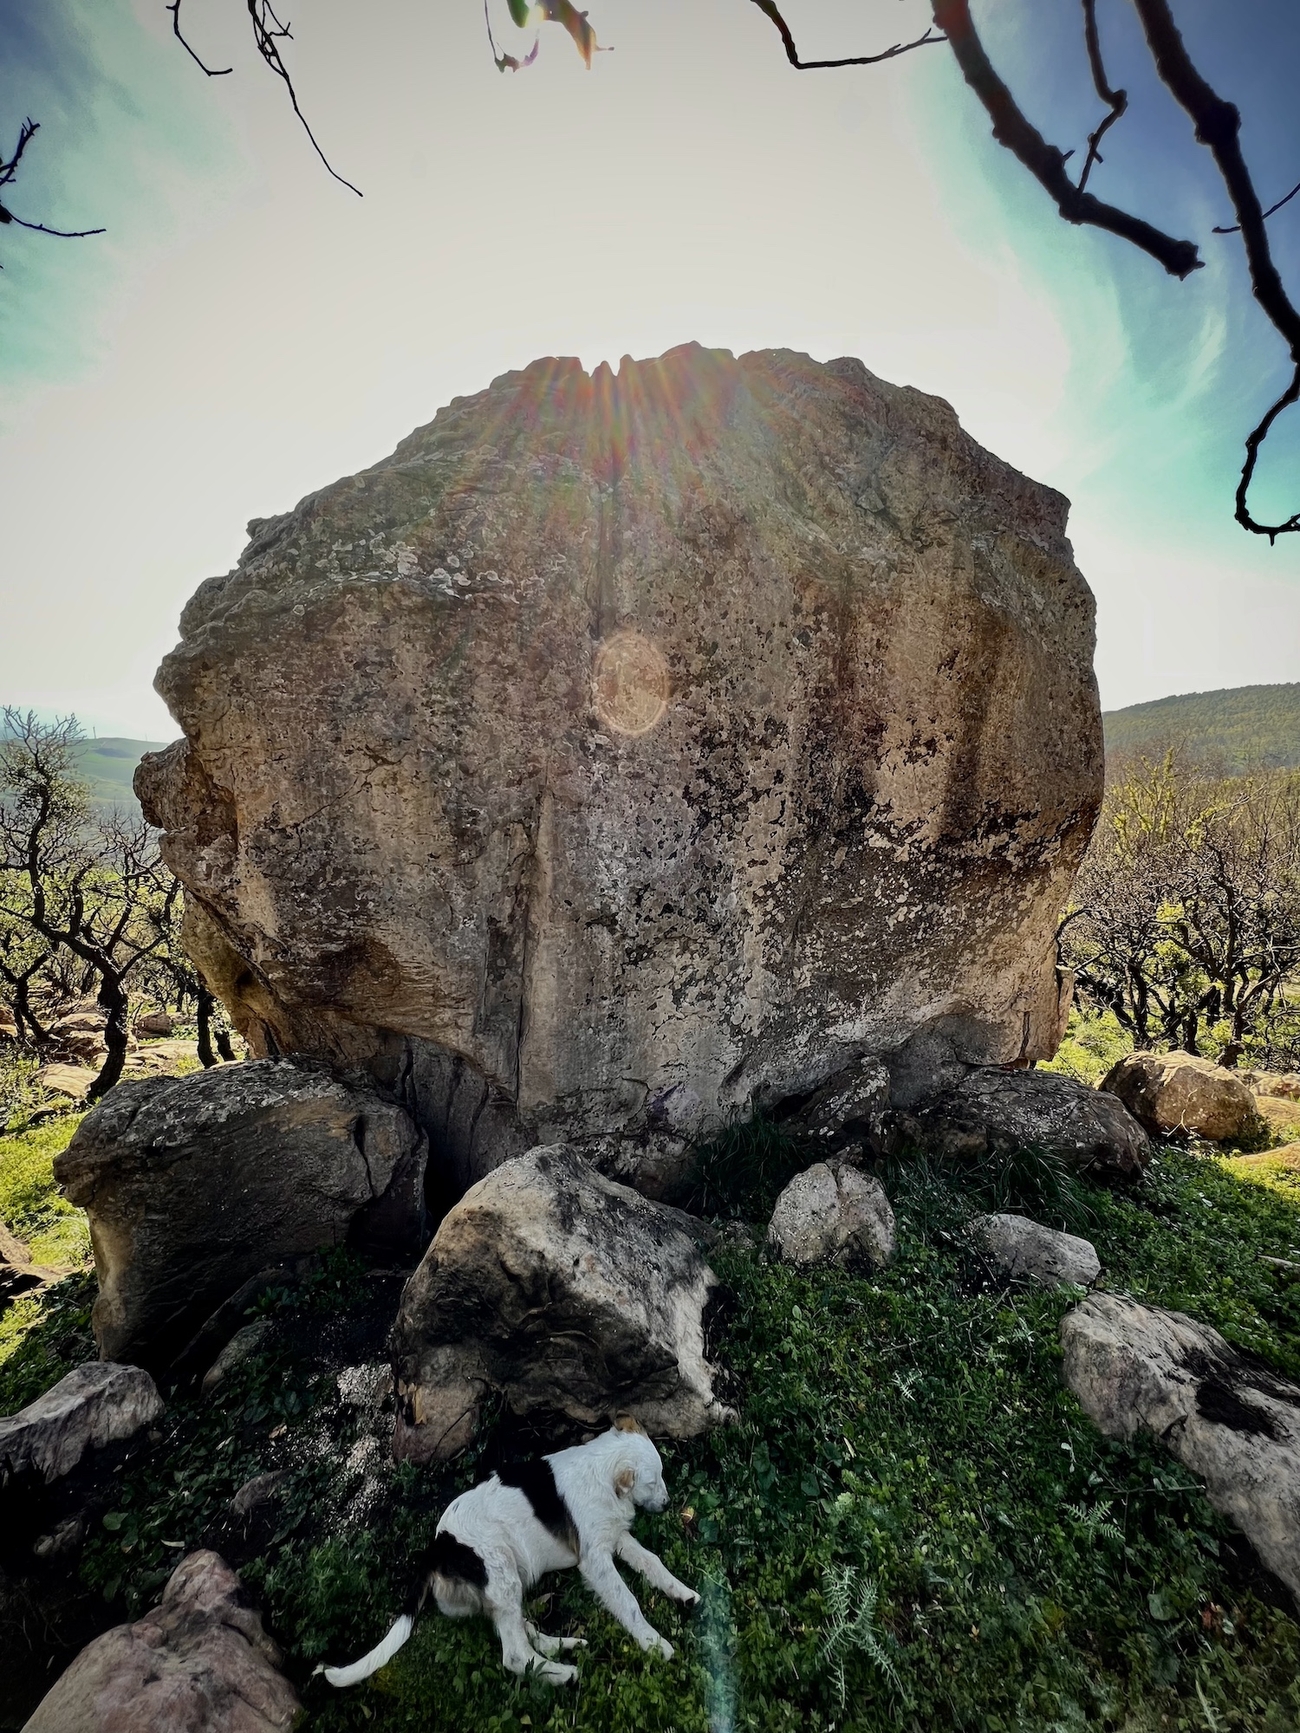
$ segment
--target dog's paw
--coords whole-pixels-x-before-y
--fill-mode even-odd
[[[671,1591],[672,1597],[677,1600],[684,1606],[693,1607],[699,1604],[701,1598],[698,1592],[679,1584],[675,1591]]]
[[[671,1660],[675,1652],[672,1645],[664,1638],[657,1633],[653,1633],[640,1645],[648,1653],[657,1653],[663,1660]]]
[[[578,1679],[578,1669],[573,1666],[551,1661],[540,1662],[533,1670],[536,1676],[553,1685],[560,1685],[572,1683]]]

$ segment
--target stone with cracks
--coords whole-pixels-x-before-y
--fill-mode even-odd
[[[1141,1429],[1151,1432],[1204,1483],[1210,1503],[1234,1522],[1249,1539],[1267,1567],[1285,1583],[1300,1604],[1300,1387],[1240,1358],[1216,1331],[1181,1313],[1161,1311],[1115,1294],[1094,1294],[1066,1314],[1061,1329],[1066,1382],[1092,1420],[1108,1437],[1128,1439]]]
[[[1064,1283],[1090,1287],[1100,1273],[1100,1260],[1092,1243],[1081,1237],[1047,1227],[1030,1218],[1008,1213],[980,1215],[970,1224],[969,1233],[994,1264],[1011,1278],[1027,1278],[1049,1288]]]
[[[562,1428],[601,1428],[620,1411],[631,1412],[652,1435],[692,1436],[731,1415],[715,1396],[704,1336],[704,1310],[717,1281],[700,1250],[701,1224],[601,1175],[566,1146],[552,1146],[510,1160],[470,1189],[444,1219],[422,1263],[404,1289],[393,1337],[398,1415],[393,1445],[398,1458],[426,1461],[451,1458],[473,1439],[484,1402],[498,1392],[515,1415]]]
[[[925,1146],[973,1156],[1033,1149],[1054,1157],[1077,1172],[1130,1177],[1141,1174],[1151,1156],[1147,1135],[1117,1098],[1057,1074],[1030,1070],[982,1069],[970,1072],[959,1083],[924,1104],[900,1126],[904,1134]]]
[[[786,1261],[801,1265],[863,1262],[876,1269],[891,1262],[895,1248],[895,1218],[881,1183],[847,1163],[818,1163],[793,1178],[778,1197],[768,1231],[768,1241]]]
[[[171,1363],[216,1308],[265,1265],[345,1242],[377,1255],[412,1255],[423,1242],[425,1140],[403,1109],[317,1069],[268,1060],[219,1067],[176,1080],[154,1079],[120,1084],[86,1117],[55,1164],[56,1177],[71,1201],[87,1209],[100,1289],[91,1318],[102,1356],[157,1366]]]
[[[1158,1053],[1134,1052],[1121,1059],[1102,1080],[1101,1089],[1116,1096],[1154,1136],[1177,1136],[1195,1132],[1213,1141],[1225,1141],[1253,1131],[1258,1123],[1257,1105],[1252,1091],[1236,1074],[1207,1060],[1182,1052]]]
[[[37,1473],[47,1483],[68,1475],[90,1451],[131,1438],[161,1415],[164,1405],[151,1376],[138,1366],[91,1361],[72,1370],[32,1403],[15,1414],[0,1419],[0,1477]]]
[[[931,1089],[942,1065],[1025,1061],[1054,1051],[1066,1002],[1054,963],[1056,922],[1093,823],[1102,788],[1102,735],[1092,664],[1095,609],[1065,537],[1067,501],[979,448],[943,401],[885,383],[852,358],[821,364],[787,350],[733,356],[692,346],[588,376],[576,360],[542,360],[445,409],[371,469],[328,486],[283,516],[254,522],[238,569],[200,586],[156,682],[186,738],[140,764],[136,789],[186,890],[187,944],[256,1051],[312,1054],[402,1087],[434,1141],[450,1198],[506,1156],[549,1141],[579,1143],[648,1191],[674,1180],[692,1143],[739,1113],[808,1093],[862,1054],[895,1055]]]
[[[167,1582],[160,1604],[134,1622],[111,1629],[84,1648],[49,1691],[24,1727],[25,1733],[166,1733],[287,1733],[302,1708],[295,1691],[280,1671],[280,1653],[263,1629],[259,1614],[245,1603],[239,1578],[215,1552],[199,1551],[185,1557]]]

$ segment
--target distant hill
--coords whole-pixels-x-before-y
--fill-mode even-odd
[[[1255,767],[1300,768],[1300,683],[1253,686],[1172,696],[1103,714],[1107,755],[1120,757],[1179,745],[1232,775]]]
[[[82,741],[77,748],[81,773],[90,786],[93,806],[102,811],[118,808],[124,813],[138,814],[139,809],[131,786],[134,771],[144,753],[159,750],[167,743],[107,737]]]

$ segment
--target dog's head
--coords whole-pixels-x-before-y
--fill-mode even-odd
[[[614,1455],[614,1487],[619,1497],[651,1512],[662,1512],[668,1505],[668,1495],[659,1454],[652,1441],[631,1416],[621,1415],[614,1421],[613,1432],[617,1445]]]

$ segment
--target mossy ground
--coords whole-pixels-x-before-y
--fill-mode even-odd
[[[1126,1447],[1101,1440],[1060,1382],[1058,1326],[1073,1294],[1002,1289],[960,1236],[970,1176],[919,1159],[890,1173],[900,1224],[899,1259],[884,1276],[797,1272],[766,1261],[755,1235],[723,1245],[713,1259],[736,1297],[720,1346],[740,1421],[704,1439],[664,1448],[672,1507],[637,1530],[706,1600],[692,1616],[636,1585],[650,1617],[678,1648],[673,1662],[647,1661],[570,1573],[545,1580],[531,1612],[543,1629],[586,1636],[577,1689],[556,1692],[504,1674],[490,1627],[426,1615],[396,1661],[363,1687],[337,1694],[310,1672],[319,1659],[353,1659],[387,1628],[446,1498],[479,1476],[502,1439],[491,1435],[447,1474],[393,1467],[382,1446],[382,1424],[339,1398],[338,1366],[379,1356],[392,1297],[346,1258],[329,1259],[308,1288],[271,1297],[272,1343],[208,1400],[175,1396],[160,1437],[117,1475],[78,1567],[105,1625],[148,1606],[185,1549],[215,1543],[237,1562],[305,1698],[307,1726],[324,1730],[441,1728],[506,1733],[525,1728],[634,1730],[935,1729],[1190,1729],[1285,1733],[1300,1727],[1300,1634],[1293,1607],[1184,1471],[1150,1440]],[[1300,1290],[1261,1259],[1300,1257],[1300,1192],[1211,1155],[1167,1150],[1130,1194],[1076,1185],[1065,1201],[1097,1243],[1110,1285],[1195,1314],[1284,1372],[1300,1376]],[[282,1498],[255,1534],[232,1528],[225,1506],[241,1483],[271,1467],[288,1470]],[[760,1193],[781,1166],[771,1148],[746,1170]]]

